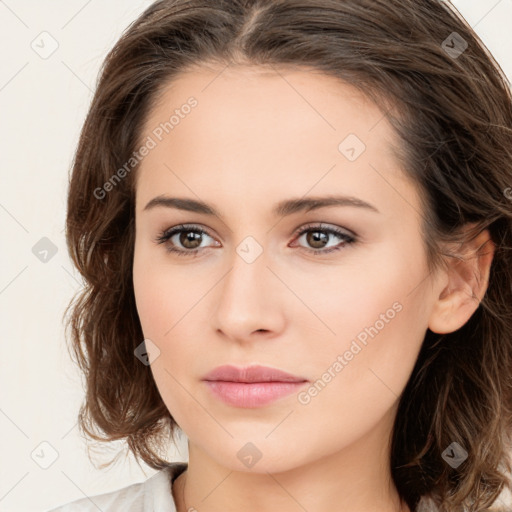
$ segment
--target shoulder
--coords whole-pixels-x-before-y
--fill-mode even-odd
[[[126,512],[151,512],[159,510],[165,510],[169,512],[177,512],[173,498],[171,482],[187,468],[187,463],[175,462],[168,467],[159,471],[145,481],[132,484],[117,490],[102,494],[81,498],[48,511],[49,512],[96,512],[100,510],[104,512],[112,512],[122,510]]]
[[[423,496],[420,500],[414,512],[440,512],[441,509],[436,505],[433,499],[429,496]],[[506,497],[506,502],[501,498],[496,501],[488,508],[482,509],[488,512],[508,512],[512,511],[512,501],[509,501],[511,497]],[[503,504],[506,507],[502,507]]]

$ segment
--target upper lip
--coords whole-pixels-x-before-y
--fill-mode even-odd
[[[214,369],[204,376],[203,380],[216,381],[225,381],[250,383],[259,382],[305,382],[307,379],[270,367],[258,365],[254,365],[240,368],[232,365],[222,365]]]

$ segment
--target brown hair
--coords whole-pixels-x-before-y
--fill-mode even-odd
[[[443,241],[463,241],[461,227],[473,222],[477,227],[465,235],[471,237],[487,228],[496,247],[487,291],[477,310],[462,328],[443,336],[428,330],[411,377],[401,396],[392,439],[390,464],[394,483],[411,510],[417,510],[421,497],[431,498],[441,511],[457,511],[463,505],[478,511],[494,502],[502,490],[508,487],[510,431],[512,416],[512,188],[512,96],[504,73],[473,30],[449,3],[432,0],[159,0],[129,26],[104,61],[97,86],[79,141],[70,178],[67,217],[67,242],[72,259],[85,280],[85,287],[68,306],[71,347],[86,380],[86,398],[79,412],[80,429],[99,442],[125,438],[133,454],[157,470],[169,464],[160,452],[178,427],[160,397],[150,370],[134,356],[134,349],[144,340],[135,304],[132,278],[135,172],[127,173],[110,193],[98,192],[129,159],[140,141],[142,127],[164,88],[179,74],[200,65],[294,66],[326,73],[358,88],[380,106],[401,139],[400,156],[404,169],[422,191],[424,239],[431,271],[452,255],[442,250]],[[467,450],[468,458],[457,468],[450,467],[440,455],[454,441]],[[391,115],[389,105],[397,105],[398,116]]]

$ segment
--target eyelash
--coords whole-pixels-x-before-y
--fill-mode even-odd
[[[330,234],[335,235],[343,240],[343,243],[325,250],[316,249],[312,249],[305,247],[300,248],[311,254],[320,255],[340,250],[347,246],[357,242],[356,238],[336,228],[331,227],[327,228],[320,224],[318,225],[308,225],[299,230],[294,233],[294,237],[298,238],[304,234],[310,232],[321,232],[325,234]],[[206,234],[212,238],[207,231],[196,225],[179,225],[164,231],[156,238],[155,242],[159,244],[164,244],[173,236],[182,232],[194,232],[202,235]],[[188,256],[193,257],[202,249],[200,248],[187,250],[177,249],[168,245],[166,248],[168,252],[181,256]]]

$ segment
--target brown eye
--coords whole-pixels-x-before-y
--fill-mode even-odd
[[[201,243],[207,238],[213,238],[203,229],[197,226],[192,225],[188,226],[184,225],[180,225],[169,229],[160,234],[156,241],[159,244],[165,244],[169,252],[175,253],[178,255],[196,255],[201,249]],[[215,245],[220,245],[216,240]]]
[[[313,248],[318,249],[324,248],[326,244],[327,244],[329,240],[329,236],[327,233],[319,231],[308,231],[306,234],[306,240],[309,245]]]
[[[184,247],[190,249],[194,249],[200,246],[202,238],[202,234],[198,232],[192,231],[181,231],[178,238],[180,243]]]
[[[297,242],[303,237],[307,247],[299,244],[306,251],[315,254],[324,254],[341,249],[356,242],[356,237],[349,234],[335,227],[326,227],[323,225],[319,225],[315,226],[308,226],[300,231],[297,235]],[[331,240],[335,240],[337,239],[342,241],[330,246],[328,245]]]

